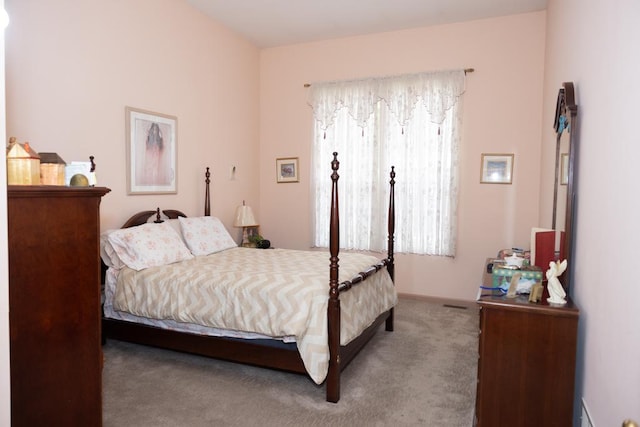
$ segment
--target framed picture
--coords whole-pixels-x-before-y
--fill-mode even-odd
[[[568,168],[569,154],[567,153],[562,153],[561,156],[561,167],[560,184],[563,185],[567,185],[568,183]]]
[[[293,158],[280,158],[276,159],[277,182],[280,183],[299,182],[299,165],[298,158],[297,157]]]
[[[126,107],[127,179],[127,194],[177,194],[177,118],[173,116]]]
[[[506,184],[512,184],[512,178],[514,158],[514,154],[482,154],[481,161],[481,177],[480,182],[483,183]]]

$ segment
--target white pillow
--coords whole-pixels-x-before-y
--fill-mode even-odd
[[[193,254],[197,256],[210,254],[238,246],[219,219],[215,217],[208,216],[189,218],[179,217],[183,237],[187,245]]]
[[[108,239],[109,235],[118,230],[106,230],[100,234],[100,253],[101,257],[104,262],[108,267],[112,267],[116,269],[122,269],[125,265],[120,259]]]
[[[138,271],[150,267],[169,264],[193,258],[191,254],[176,231],[169,224],[163,223],[158,224],[152,223],[148,223],[138,226],[118,230],[109,234],[107,239],[120,260],[129,267]]]

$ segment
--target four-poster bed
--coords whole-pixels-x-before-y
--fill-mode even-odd
[[[312,251],[266,250],[231,247],[203,256],[196,256],[198,247],[188,241],[190,221],[201,224],[204,219],[189,219],[179,210],[163,210],[164,221],[159,209],[134,214],[120,229],[104,237],[101,252],[109,268],[106,275],[105,305],[102,330],[104,337],[186,352],[242,363],[306,374],[318,384],[326,381],[326,400],[335,403],[340,399],[340,373],[366,344],[384,321],[386,331],[393,331],[393,310],[397,297],[393,286],[394,266],[394,196],[395,170],[391,168],[388,216],[388,254],[380,260],[365,254],[345,253],[339,257],[338,159],[334,152],[331,167],[332,190],[330,215],[329,286],[326,286],[326,252]],[[132,253],[132,249],[117,247],[122,242],[130,242],[134,232],[146,230],[151,233],[164,222],[182,227],[182,234],[192,252],[184,260],[166,265],[141,266],[113,265],[114,250],[124,259]],[[220,323],[197,325],[176,330],[200,317],[219,318]],[[175,308],[176,301],[196,299],[200,306],[190,314],[188,307]],[[209,168],[206,170],[205,219],[210,218]],[[181,282],[179,278],[196,274],[195,270],[212,273],[205,278],[193,278],[191,282]],[[213,275],[223,282],[230,273],[229,289],[221,291],[218,283],[211,285]],[[225,293],[225,300],[211,301],[201,296],[208,293],[215,294]],[[195,297],[181,293],[194,286],[202,284]],[[173,312],[156,322],[148,319],[165,310]],[[253,299],[246,303],[236,296],[250,294]],[[202,300],[213,306],[202,315]],[[283,293],[288,293],[291,300],[275,301]],[[276,281],[283,271],[289,274],[282,283]],[[290,268],[291,263],[299,265],[299,273]],[[215,270],[209,265],[199,263],[215,263]],[[302,309],[308,305],[309,313]],[[131,265],[141,260],[133,259]],[[350,280],[341,279],[341,274]]]

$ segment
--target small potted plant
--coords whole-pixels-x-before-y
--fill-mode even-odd
[[[265,239],[259,234],[256,233],[248,237],[249,242],[252,246],[257,248],[266,249],[270,247],[270,241]]]

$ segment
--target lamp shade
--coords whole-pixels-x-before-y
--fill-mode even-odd
[[[258,224],[256,220],[252,211],[251,207],[247,206],[244,203],[236,209],[236,213],[234,223],[234,227],[244,227],[257,226]]]

